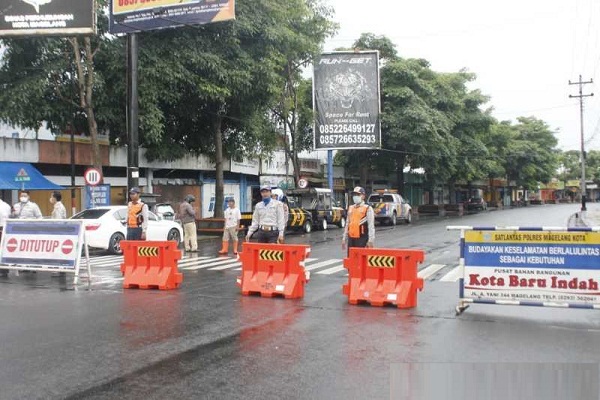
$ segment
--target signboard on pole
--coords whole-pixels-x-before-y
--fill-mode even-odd
[[[320,59],[315,62],[313,84],[313,102],[315,115],[314,144],[314,149],[372,149],[381,147],[380,108],[379,68],[377,51],[366,51],[364,52],[338,52],[322,54]]]
[[[102,175],[100,171],[98,169],[94,168],[89,168],[85,171],[84,175],[84,179],[87,185],[94,186],[98,185],[102,180]]]
[[[190,25],[197,25],[235,19],[235,0],[155,0],[151,1],[123,0],[110,0],[110,33],[128,33]]]
[[[461,247],[463,275],[461,279],[460,292],[461,302],[585,308],[600,308],[600,265],[598,261],[600,254],[600,231],[565,230],[559,228],[534,230],[530,227],[520,230],[492,229],[488,230],[465,230]]]
[[[95,1],[91,0],[0,0],[0,36],[28,36],[59,35],[64,36],[82,34],[96,34],[96,24]]]

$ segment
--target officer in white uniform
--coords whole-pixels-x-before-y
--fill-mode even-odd
[[[248,230],[246,241],[250,241],[251,236],[256,232],[256,238],[259,243],[277,243],[282,244],[284,241],[285,221],[283,204],[279,201],[271,198],[271,187],[267,185],[263,185],[260,190],[262,199],[255,207],[252,219],[252,223]]]

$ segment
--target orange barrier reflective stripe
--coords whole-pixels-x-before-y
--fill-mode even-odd
[[[143,289],[156,288],[161,290],[178,288],[181,284],[183,280],[183,275],[178,272],[178,262],[182,256],[181,251],[177,249],[177,243],[174,241],[132,241],[122,240],[120,243],[124,258],[121,268],[124,277],[123,288],[138,288]]]

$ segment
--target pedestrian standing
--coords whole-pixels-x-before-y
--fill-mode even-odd
[[[238,253],[238,233],[239,225],[241,218],[241,213],[239,209],[235,206],[235,201],[232,197],[228,201],[228,208],[224,212],[225,223],[224,226],[224,233],[222,241],[222,249],[217,253],[222,254],[228,254],[229,240],[233,241],[233,252],[236,256]]]
[[[178,219],[180,220],[183,227],[184,235],[184,247],[186,251],[196,252],[198,245],[197,237],[196,216],[195,210],[192,206],[192,203],[195,202],[195,197],[189,193],[179,206]]]
[[[277,243],[282,244],[284,240],[285,220],[283,207],[282,203],[277,200],[271,198],[271,188],[267,185],[262,185],[260,191],[262,200],[256,204],[253,214],[251,226],[249,227],[246,241],[249,241],[253,234],[257,231],[257,241],[261,243]]]
[[[62,194],[58,191],[54,191],[50,199],[50,203],[53,204],[53,210],[51,216],[52,219],[66,219],[67,217],[66,209],[62,202]]]
[[[372,207],[365,203],[366,191],[361,187],[355,187],[351,194],[353,203],[348,209],[347,222],[343,235],[342,242],[342,249],[346,249],[346,244],[348,249],[353,247],[372,248],[374,244],[375,235],[374,218],[374,212]]]
[[[285,195],[282,189],[276,188],[277,189],[273,189],[271,193],[271,197],[279,201],[283,204],[284,214],[285,225],[287,228],[287,225],[289,217],[289,207],[286,196]]]
[[[21,219],[41,219],[43,218],[42,214],[38,205],[30,200],[29,190],[21,190],[19,193],[19,202],[13,206],[13,213],[11,217]]]
[[[148,206],[140,200],[140,189],[136,187],[132,187],[129,192],[130,201],[128,204],[127,231],[127,240],[146,240],[146,235],[148,224]]]

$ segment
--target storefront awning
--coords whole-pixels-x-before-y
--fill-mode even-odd
[[[41,190],[58,190],[63,189],[62,187],[53,183],[43,176],[34,166],[29,163],[13,162],[0,162],[0,190],[18,190],[22,189]]]

